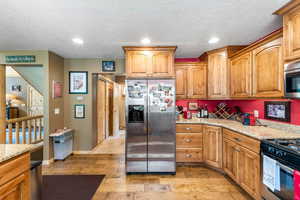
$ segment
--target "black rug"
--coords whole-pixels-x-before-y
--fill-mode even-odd
[[[42,200],[90,200],[93,196],[101,183],[104,177],[103,175],[44,175],[43,178],[43,187]]]

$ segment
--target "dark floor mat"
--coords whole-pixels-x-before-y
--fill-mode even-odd
[[[44,175],[43,178],[43,195],[42,200],[90,200],[93,196],[101,183],[104,177],[103,175]]]

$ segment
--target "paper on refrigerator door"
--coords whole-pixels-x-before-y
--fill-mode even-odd
[[[267,186],[268,188],[274,192],[277,184],[276,183],[276,175],[277,177],[276,168],[277,162],[271,158],[265,155],[263,157],[263,184]]]
[[[300,200],[300,172],[296,170],[295,169],[293,176],[294,174],[294,200]]]

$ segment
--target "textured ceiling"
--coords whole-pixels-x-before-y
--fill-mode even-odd
[[[66,58],[93,58],[102,57],[119,58],[124,56],[121,46],[126,45],[141,45],[140,40],[147,35],[152,41],[151,45],[178,45],[176,57],[197,57],[205,51],[227,45],[248,44],[282,26],[282,18],[271,14],[289,0],[147,0],[37,0],[0,0],[0,50],[51,50]],[[72,37],[81,37],[85,42],[83,46],[77,46],[72,43]],[[213,45],[209,45],[208,40],[213,36],[220,37],[220,43]]]

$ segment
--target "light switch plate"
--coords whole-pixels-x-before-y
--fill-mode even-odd
[[[258,118],[259,116],[259,111],[258,110],[254,110],[254,117]]]
[[[59,108],[55,108],[54,110],[54,114],[57,115],[60,113],[60,109]]]

